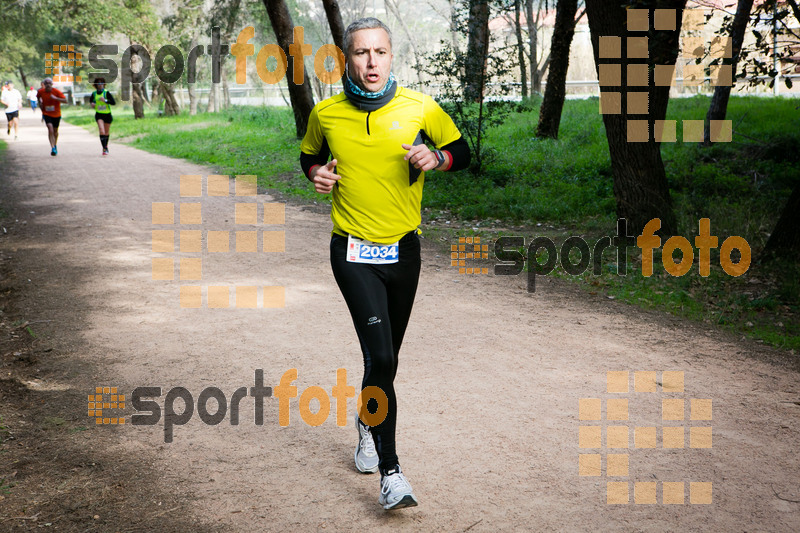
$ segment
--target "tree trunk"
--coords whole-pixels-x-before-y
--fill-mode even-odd
[[[346,55],[344,48],[343,40],[345,28],[343,24],[341,13],[337,0],[322,0],[333,39],[335,45]]]
[[[187,77],[187,91],[189,99],[189,113],[191,117],[197,114],[198,106],[198,98],[195,89],[195,83],[189,83]],[[189,50],[194,50],[197,44],[197,37],[193,36],[191,40]]]
[[[764,252],[765,256],[792,261],[800,261],[800,182],[795,185],[787,203],[766,244]]]
[[[285,0],[263,0],[266,9],[279,46],[283,49],[288,61],[286,77],[296,124],[296,132],[298,137],[303,137],[306,131],[309,115],[314,105],[312,91],[307,72],[303,69],[303,84],[295,84],[293,80],[294,58],[289,52],[289,46],[293,39],[293,30],[294,26]]]
[[[514,4],[515,10],[515,26],[518,50],[518,57],[521,79],[521,94],[524,101],[528,96],[527,75],[527,69],[525,61],[524,46],[524,42],[522,37],[521,24],[521,0],[515,0]]]
[[[226,14],[227,16],[227,24],[225,34],[225,42],[230,42],[235,28],[241,5],[241,0],[233,0],[230,4]],[[223,67],[220,72],[222,80],[222,103],[220,107],[227,109],[231,107],[231,100],[228,79],[227,69]]]
[[[151,100],[148,91],[147,79],[141,83],[142,98],[143,96],[144,101],[149,103]]]
[[[731,57],[722,59],[722,65],[730,65],[731,83],[734,83],[738,60],[740,54],[745,33],[750,17],[750,12],[753,5],[753,0],[739,0],[731,28],[731,33],[730,37],[732,49]],[[704,132],[704,145],[710,145],[710,120],[725,120],[729,98],[732,86],[728,85],[717,85],[714,92],[707,114]]]
[[[538,63],[538,53],[537,49],[538,31],[537,25],[538,19],[538,13],[536,19],[534,19],[533,6],[533,0],[526,0],[526,19],[529,37],[529,62],[531,82],[531,93],[541,93],[541,78]]]
[[[25,90],[29,90],[30,86],[28,84],[27,78],[22,68],[23,67],[18,67],[22,83]],[[21,91],[21,92],[25,92],[26,91]]]
[[[195,90],[195,84],[187,84],[187,89],[190,105],[189,103],[190,110],[189,115],[193,116],[197,114],[198,106],[198,99]]]
[[[577,0],[558,0],[555,24],[550,49],[550,55],[552,66],[549,71],[546,88],[540,111],[539,120],[535,136],[557,139],[562,111],[565,97],[565,85],[569,61],[569,51],[574,34],[575,22],[575,17],[577,10]]]
[[[207,112],[212,113],[217,112],[216,100],[217,84],[212,82],[210,87],[208,103]]]
[[[231,100],[228,82],[227,71],[226,69],[222,69],[221,73],[222,81],[222,94],[223,92],[222,106],[225,110],[231,107]]]
[[[157,88],[160,97],[164,99],[164,116],[174,116],[180,114],[180,108],[175,98],[172,84],[169,84],[159,81]],[[155,89],[154,94],[155,96]]]
[[[661,220],[660,236],[669,236],[677,234],[677,226],[660,151],[660,143],[655,142],[653,133],[655,121],[663,121],[666,115],[670,87],[650,83],[646,90],[625,92],[623,88],[627,86],[627,65],[649,63],[650,73],[655,65],[675,65],[679,47],[679,37],[685,0],[650,0],[637,7],[645,8],[674,9],[676,14],[676,29],[642,32],[626,31],[627,17],[625,6],[609,7],[608,3],[601,0],[585,0],[596,67],[599,76],[600,63],[619,64],[621,69],[621,85],[601,87],[601,98],[606,98],[607,107],[603,116],[609,147],[614,182],[613,188],[617,204],[617,217],[626,219],[633,234],[640,234],[648,221],[657,218]],[[648,59],[628,58],[627,45],[631,36],[648,37]],[[617,57],[600,59],[599,36],[619,36],[620,49]],[[640,109],[634,109],[637,113],[628,113],[628,95],[637,92],[647,92],[649,105],[645,113]],[[608,97],[619,98],[620,106],[617,114],[608,113],[613,107]],[[632,134],[629,142],[629,126]],[[638,134],[646,127],[646,132]]]
[[[159,83],[156,84],[152,92],[150,106],[155,108],[157,113],[160,107],[161,97],[161,93],[160,91],[161,87],[161,83],[159,79]]]
[[[542,59],[539,63],[539,67],[535,74],[535,81],[536,91],[540,93],[545,72],[547,71],[551,61],[551,51],[549,51],[547,56]]]
[[[134,117],[137,119],[144,118],[144,99],[142,89],[140,83],[132,83],[132,105],[134,113]]]
[[[468,25],[469,34],[465,67],[464,99],[468,102],[478,102],[481,98],[481,81],[485,75],[489,35],[488,23],[489,19],[489,7],[488,0],[469,0],[470,6]]]
[[[318,101],[324,100],[324,88],[322,82],[315,75],[312,79],[312,85],[313,89],[317,96]]]

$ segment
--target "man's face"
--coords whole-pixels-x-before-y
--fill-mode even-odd
[[[351,47],[347,58],[350,78],[365,91],[374,92],[381,90],[385,85],[390,75],[393,56],[389,39],[387,32],[380,28],[358,30],[352,34]]]
[[[52,88],[52,82],[48,81],[45,81],[44,83],[44,87],[47,92],[50,92]]]

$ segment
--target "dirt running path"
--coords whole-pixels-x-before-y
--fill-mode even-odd
[[[188,424],[175,428],[173,443],[164,444],[163,419],[156,426],[92,427],[85,434],[103,437],[121,459],[138,462],[187,504],[196,520],[231,531],[389,530],[446,531],[800,531],[800,461],[796,450],[800,427],[800,382],[795,371],[765,361],[781,355],[756,344],[663,315],[580,294],[555,283],[540,282],[536,294],[526,294],[522,278],[458,275],[430,242],[424,247],[422,279],[396,379],[399,402],[398,452],[421,506],[388,514],[377,505],[378,477],[357,474],[351,460],[356,434],[351,421],[355,400],[348,401],[348,428],[335,424],[335,402],[327,422],[314,428],[301,421],[297,398],[292,399],[289,428],[278,425],[278,400],[266,398],[263,426],[253,424],[253,399],[241,400],[240,425],[204,425],[196,413]],[[286,369],[298,369],[298,392],[316,384],[330,393],[338,368],[347,368],[350,386],[361,380],[361,355],[350,319],[331,274],[328,261],[329,218],[298,206],[286,206],[286,253],[203,254],[203,285],[285,286],[284,309],[180,309],[178,280],[152,281],[152,257],[197,257],[201,254],[153,253],[151,230],[183,228],[151,224],[152,202],[202,201],[203,230],[261,229],[234,225],[234,203],[255,198],[180,198],[179,175],[212,175],[210,169],[111,143],[111,156],[101,157],[98,137],[64,123],[57,157],[49,157],[44,126],[23,112],[22,139],[8,145],[1,187],[18,199],[13,214],[27,229],[4,236],[20,276],[31,280],[22,292],[21,308],[30,320],[50,320],[36,326],[56,348],[49,358],[63,370],[58,385],[89,394],[95,385],[115,385],[128,394],[137,386],[184,387],[196,398],[205,387],[218,386],[229,399],[238,387],[253,387],[254,371],[263,368],[265,385],[276,386]],[[580,425],[630,427],[626,448],[609,449],[604,428],[601,449],[579,449]],[[683,371],[683,392],[634,392],[634,371],[655,371],[658,382],[669,379],[662,371]],[[603,421],[579,421],[580,398],[601,398]],[[713,421],[690,420],[690,399],[712,399]],[[606,392],[607,371],[629,371],[627,394]],[[580,453],[601,455],[601,476],[579,476]],[[683,420],[662,422],[662,399],[684,400]],[[656,448],[634,448],[634,427],[655,427]],[[609,477],[607,455],[628,453],[628,476]],[[628,398],[628,420],[606,421],[609,409],[608,399]],[[607,504],[607,481],[622,482],[631,503]],[[669,435],[683,437],[683,448],[662,449],[662,426],[678,426]],[[705,487],[691,482],[712,482],[712,504],[690,504],[690,498],[703,500]],[[690,433],[699,444],[710,425],[712,448],[690,448]],[[643,502],[653,489],[654,504],[634,504],[634,483]],[[90,424],[83,411],[75,413],[74,423]],[[663,500],[679,495],[685,503],[666,505]],[[91,372],[69,372],[71,365]],[[596,457],[585,458],[589,470]]]

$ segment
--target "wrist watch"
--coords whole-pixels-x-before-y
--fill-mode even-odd
[[[446,160],[445,156],[441,150],[437,149],[432,151],[437,159],[437,163],[436,168],[437,168],[443,164]]]

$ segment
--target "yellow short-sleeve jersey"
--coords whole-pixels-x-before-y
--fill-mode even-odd
[[[358,109],[341,93],[317,104],[311,112],[306,134],[301,145],[301,152],[316,156],[327,146],[337,163],[336,173],[341,176],[332,192],[332,207],[331,216],[335,233],[348,234],[379,243],[391,243],[419,227],[424,172],[411,184],[409,164],[404,158],[407,152],[401,144],[412,145],[420,132],[440,148],[460,138],[461,134],[451,119],[431,97],[399,86],[393,99],[377,110],[369,112]]]

